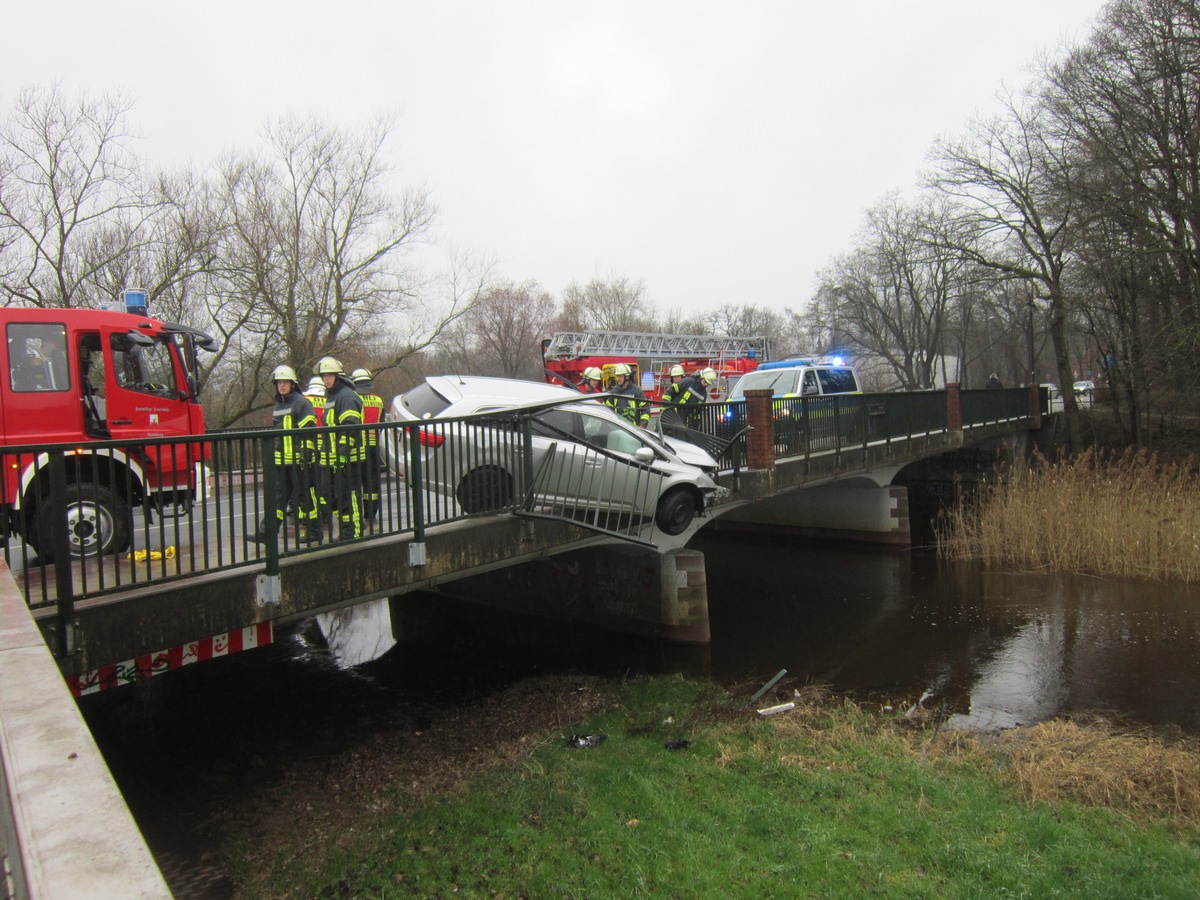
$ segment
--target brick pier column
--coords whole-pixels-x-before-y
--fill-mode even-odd
[[[746,421],[752,430],[747,433],[747,464],[749,469],[754,470],[773,469],[775,465],[774,442],[774,420],[772,410],[773,391],[769,389],[746,390]]]
[[[951,382],[946,384],[946,394],[948,421],[948,431],[953,432],[962,432],[961,383]]]

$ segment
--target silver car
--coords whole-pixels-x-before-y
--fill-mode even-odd
[[[430,423],[413,433],[420,451],[423,481],[438,492],[455,498],[464,513],[482,513],[525,501],[533,512],[564,516],[603,530],[634,530],[651,519],[667,535],[683,533],[721,490],[714,479],[719,465],[707,451],[686,442],[665,439],[632,424],[601,403],[567,388],[538,382],[476,376],[433,376],[391,401],[390,421]],[[384,441],[385,457],[392,472],[406,478],[410,451],[405,441]],[[530,415],[532,452],[527,465],[523,439],[514,423],[519,415]]]

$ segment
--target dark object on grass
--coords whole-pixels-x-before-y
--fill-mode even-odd
[[[686,739],[678,739],[665,742],[664,746],[666,750],[679,751],[688,749],[691,745],[691,741]]]
[[[598,747],[604,743],[607,739],[607,735],[601,733],[588,735],[576,734],[567,739],[567,745],[571,747],[580,748],[593,748]]]

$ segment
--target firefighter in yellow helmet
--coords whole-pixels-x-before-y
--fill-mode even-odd
[[[609,389],[609,396],[604,402],[629,421],[642,427],[648,427],[650,419],[649,405],[644,393],[632,380],[632,370],[629,365],[621,363],[612,368],[617,383]]]
[[[316,450],[316,418],[311,402],[301,393],[295,371],[290,365],[279,365],[273,371],[271,377],[276,389],[272,418],[273,427],[284,432],[274,441],[274,516],[282,524],[289,508],[294,508],[300,529],[299,538],[310,543],[320,541],[322,536],[315,482]],[[251,538],[257,542],[265,542],[269,536],[265,520]],[[289,543],[286,528],[281,543],[286,548]]]
[[[379,449],[379,431],[373,428],[362,433],[364,439],[362,473],[362,511],[364,523],[372,530],[377,529],[380,510],[381,480],[380,476],[381,464]],[[359,368],[353,371],[350,377],[362,402],[363,423],[367,425],[376,425],[385,419],[383,400],[374,390],[372,373],[368,369]]]
[[[332,503],[334,513],[339,522],[338,540],[356,539],[361,536],[362,522],[361,491],[361,469],[363,462],[363,437],[361,429],[340,431],[340,426],[362,425],[363,419],[363,404],[352,382],[346,375],[340,362],[332,357],[325,357],[317,362],[316,372],[322,379],[326,392],[324,427],[339,429],[329,435],[332,464]]]
[[[333,458],[330,435],[323,430],[326,396],[323,380],[317,375],[313,375],[304,393],[313,405],[318,428],[316,461],[315,472],[319,518],[323,526],[333,533],[332,516],[332,480]]]

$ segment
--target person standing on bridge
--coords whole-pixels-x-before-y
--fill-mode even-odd
[[[339,521],[338,541],[360,538],[362,523],[361,492],[361,467],[363,463],[363,434],[361,430],[341,430],[340,426],[362,425],[363,419],[363,404],[352,382],[346,375],[341,363],[333,357],[324,357],[317,363],[317,373],[321,376],[326,390],[325,427],[339,429],[328,436],[333,459],[332,472],[332,499],[334,512]]]
[[[690,376],[676,378],[676,369],[681,377],[684,369],[677,365],[671,369],[672,382],[664,394],[664,400],[681,408],[696,407],[707,402],[709,386],[716,381],[716,373],[711,367],[695,372]],[[690,426],[694,427],[699,424],[700,418],[697,409],[691,409],[683,414],[684,421]]]
[[[381,482],[381,463],[379,451],[379,432],[374,428],[363,432],[362,495],[362,513],[364,521],[373,531],[379,526]],[[363,424],[376,425],[385,420],[383,400],[374,391],[372,374],[367,368],[357,368],[350,376],[363,405]]]
[[[603,383],[603,374],[601,368],[594,366],[585,368],[583,372],[581,382],[577,387],[582,393],[589,394],[598,394],[604,392]]]
[[[273,428],[285,431],[274,443],[275,485],[275,517],[283,524],[289,507],[295,510],[301,531],[300,538],[307,542],[318,542],[322,539],[315,483],[316,453],[316,416],[311,403],[301,392],[295,370],[287,365],[279,365],[271,372],[276,391],[272,415]],[[268,539],[265,520],[252,538],[260,544]]]
[[[318,429],[315,471],[315,484],[317,496],[319,518],[323,527],[327,527],[332,536],[332,476],[333,460],[328,434],[321,430],[324,423],[326,396],[323,380],[319,375],[313,375],[304,393],[313,405]]]
[[[629,421],[642,427],[648,427],[650,420],[649,404],[645,395],[632,379],[632,370],[628,364],[615,364],[613,371],[616,378],[616,385],[609,389],[610,396],[604,402]]]

